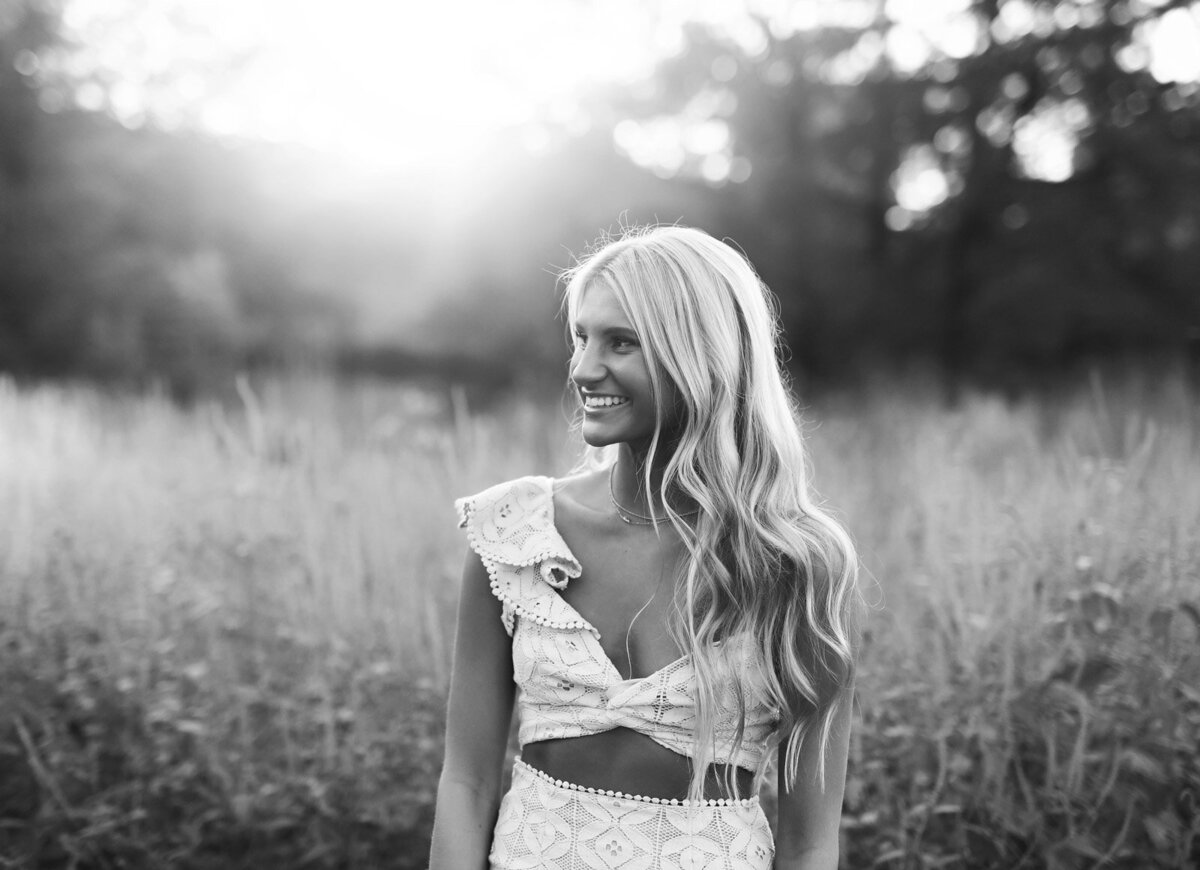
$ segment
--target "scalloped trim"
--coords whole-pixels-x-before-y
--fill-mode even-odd
[[[525,762],[519,756],[514,759],[515,766],[526,773],[554,787],[601,797],[608,797],[622,800],[656,805],[701,808],[722,807],[740,807],[750,809],[757,807],[760,800],[758,795],[743,799],[729,798],[706,798],[697,800],[651,797],[627,793],[615,790],[605,790],[581,785],[555,778]]]
[[[577,559],[562,540],[553,522],[552,478],[529,476],[496,485],[477,494],[456,500],[460,527],[469,529],[472,519],[477,516],[476,505],[478,501],[487,501],[489,508],[494,509],[502,499],[523,485],[533,485],[536,489],[536,497],[548,505],[546,526],[538,530],[554,537],[544,542],[543,548],[519,561],[504,553],[495,551],[493,542],[473,541],[473,547],[481,557],[489,557],[500,563],[521,567],[530,567],[547,562],[556,562],[551,567],[562,571],[568,579],[578,577],[582,569]],[[565,588],[565,580],[560,584],[551,584],[558,588]]]
[[[479,538],[476,529],[477,518],[476,503],[478,495],[457,500],[456,505],[461,526],[465,530],[469,546],[480,558],[488,574],[491,593],[502,603],[502,621],[509,636],[513,636],[517,617],[557,630],[587,630],[599,639],[600,633],[577,613],[556,591],[565,587],[569,579],[579,576],[581,569],[577,560],[562,542],[560,551],[550,545],[538,550],[526,560],[516,561],[507,560]],[[541,614],[523,601],[519,590],[512,587],[522,585],[522,580],[545,583],[546,588],[543,593],[529,592],[546,601],[551,614]],[[500,577],[502,567],[512,569],[533,568],[536,576],[524,579],[518,575],[509,580]],[[550,497],[549,478],[542,478],[541,495]],[[524,478],[507,485],[511,488],[529,479]],[[547,577],[562,574],[558,584]],[[539,531],[555,531],[551,520],[549,528]],[[563,611],[557,618],[552,611]]]

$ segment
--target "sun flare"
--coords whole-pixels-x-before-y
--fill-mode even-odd
[[[658,61],[683,49],[685,23],[699,23],[724,34],[734,51],[714,64],[714,82],[696,97],[705,105],[729,97],[720,86],[740,68],[734,56],[760,62],[769,50],[768,31],[780,39],[798,31],[851,26],[868,29],[854,46],[822,67],[826,81],[855,86],[884,60],[901,76],[919,76],[939,59],[962,60],[997,44],[1100,23],[1099,5],[1087,0],[1064,0],[1056,5],[1004,0],[990,28],[966,0],[779,0],[505,0],[466,0],[451,4],[349,0],[337,5],[296,0],[65,0],[63,46],[15,59],[22,74],[57,73],[61,84],[43,87],[40,99],[49,112],[70,106],[107,113],[128,126],[192,127],[223,138],[300,144],[366,167],[465,166],[487,154],[500,133],[519,130],[530,148],[545,142],[546,124],[577,134],[595,122],[580,109],[580,97],[596,86],[632,83],[652,75]],[[721,112],[692,116],[691,104],[680,117],[616,120],[613,145],[636,163],[670,177],[686,166],[712,183],[746,180],[750,171]],[[1158,82],[1195,90],[1200,84],[1200,1],[1140,23],[1115,59],[1126,72],[1148,71]],[[1025,133],[1061,144],[1050,167],[1023,166],[1028,176],[1059,180],[1071,174],[1078,131],[1062,125],[1050,140],[1041,134],[1057,123],[1052,112],[1027,121]],[[766,67],[767,75],[789,82],[795,71],[782,61]],[[881,10],[889,25],[886,37],[869,28]],[[1163,0],[1144,0],[1157,9]]]
[[[561,119],[576,95],[597,84],[618,82],[649,74],[657,57],[655,22],[644,4],[623,0],[597,4],[568,4],[539,0],[512,0],[501,5],[478,0],[448,4],[352,0],[333,6],[313,0],[209,0],[203,5],[177,0],[69,0],[64,22],[73,47],[58,60],[76,74],[119,83],[114,87],[81,87],[73,98],[85,109],[108,111],[132,127],[151,119],[166,126],[193,124],[216,135],[305,144],[323,151],[389,165],[419,160],[455,161],[484,146],[493,133],[525,124],[542,114]]]

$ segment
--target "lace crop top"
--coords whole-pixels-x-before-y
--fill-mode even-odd
[[[693,668],[687,655],[643,678],[624,679],[601,647],[599,633],[559,593],[571,579],[579,578],[583,569],[554,527],[551,478],[527,477],[498,485],[456,502],[460,523],[489,574],[491,590],[502,604],[502,620],[512,640],[514,679],[518,686],[519,741],[522,745],[543,740],[583,736],[623,727],[645,734],[668,749],[689,757],[693,756],[695,708]],[[777,714],[756,698],[750,686],[744,686],[746,713],[743,742],[736,756],[731,752],[738,722],[733,672],[718,692],[715,763],[732,763],[759,773],[776,739]]]

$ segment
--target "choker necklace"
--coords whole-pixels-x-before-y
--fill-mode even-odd
[[[615,495],[614,482],[615,463],[610,469],[609,480],[609,490],[610,500],[617,512],[618,517],[627,524],[634,525],[658,525],[669,521],[669,517],[665,516],[658,518],[647,517],[626,508],[619,503]],[[684,519],[695,516],[699,513],[699,508],[686,513],[678,514],[679,517]]]

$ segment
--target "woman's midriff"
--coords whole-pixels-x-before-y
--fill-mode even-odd
[[[582,786],[658,798],[686,799],[691,775],[691,760],[660,745],[647,736],[625,728],[618,728],[593,735],[528,743],[521,750],[522,761],[550,776]],[[705,782],[704,797],[712,799],[733,797],[724,784],[729,765],[715,764],[709,766]],[[734,767],[739,797],[752,797],[753,773],[743,768]]]

